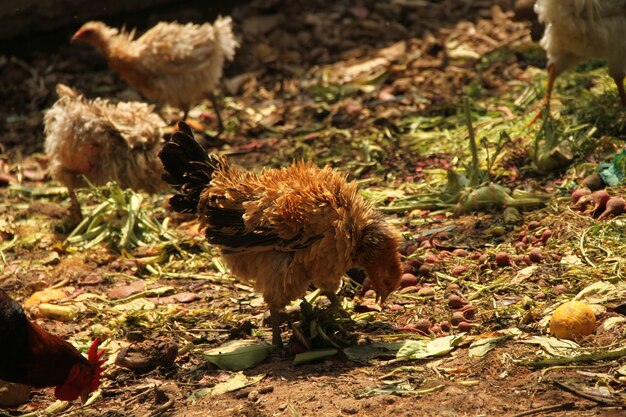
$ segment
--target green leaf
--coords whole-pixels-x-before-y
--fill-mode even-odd
[[[445,355],[451,351],[464,339],[464,335],[451,335],[430,340],[418,341],[410,340],[405,342],[403,346],[399,350],[396,356],[397,358],[402,360],[411,359],[422,359]]]
[[[621,153],[616,154],[612,163],[608,163],[604,162],[599,164],[599,174],[602,178],[605,183],[610,186],[617,186],[623,183],[624,181],[626,170],[626,149],[619,152]]]
[[[499,342],[509,339],[522,333],[519,329],[509,329],[509,330],[502,332],[501,335],[492,337],[482,338],[473,342],[469,348],[469,357],[482,357],[492,350],[497,346]]]
[[[336,355],[340,351],[337,349],[316,349],[318,350],[313,350],[302,353],[296,355],[293,362],[294,365],[302,364],[303,363],[315,361],[327,358]]]
[[[271,345],[265,342],[257,342],[249,340],[236,340],[226,343],[219,347],[210,350],[204,353],[207,360],[224,370],[237,371],[250,368],[255,366],[267,358],[271,350]]]
[[[238,390],[242,388],[256,384],[264,378],[265,374],[253,377],[249,377],[240,372],[230,376],[229,379],[210,388],[205,388],[194,391],[191,394],[188,398],[189,401],[196,401],[208,396],[215,396]]]

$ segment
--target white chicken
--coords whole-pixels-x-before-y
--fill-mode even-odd
[[[88,100],[71,88],[59,83],[56,89],[59,98],[51,108],[47,110],[44,117],[45,149],[50,161],[50,174],[68,188],[71,201],[70,213],[75,218],[81,218],[80,208],[74,189],[85,186],[84,177],[95,185],[103,185],[113,179],[123,188],[156,192],[165,185],[160,176],[164,171],[158,155],[162,142],[162,129],[166,124],[153,110],[153,106],[138,102],[121,102],[114,105],[103,99]]]
[[[106,57],[110,67],[119,73],[121,77],[147,98],[164,102],[184,110],[185,119],[191,105],[207,97],[211,100],[217,116],[219,132],[224,129],[219,109],[213,91],[217,87],[222,76],[225,60],[232,60],[238,45],[232,30],[232,21],[230,17],[219,17],[213,24],[207,23],[200,25],[190,23],[183,25],[175,22],[171,23],[161,22],[136,39],[134,30],[130,32],[109,27],[101,22],[87,22],[72,36],[72,42],[81,42],[94,46]]]
[[[549,110],[550,100],[556,77],[570,68],[591,58],[603,59],[607,61],[609,74],[614,80],[617,86],[622,105],[626,107],[626,95],[623,83],[626,72],[626,7],[626,0],[538,0],[534,6],[540,22],[546,25],[545,32],[540,42],[541,46],[546,50],[548,58],[548,77],[546,95],[544,99],[545,106]]]

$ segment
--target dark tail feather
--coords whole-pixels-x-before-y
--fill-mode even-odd
[[[168,142],[164,144],[159,154],[161,160],[166,171],[163,175],[163,179],[181,193],[173,196],[169,201],[172,208],[178,212],[196,212],[201,192],[210,184],[213,172],[221,166],[222,162],[217,156],[207,154],[201,146],[195,141],[193,131],[185,122],[177,122],[176,130]]]

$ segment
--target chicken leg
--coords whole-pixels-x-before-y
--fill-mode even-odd
[[[535,122],[541,118],[544,108],[548,115],[550,114],[550,105],[551,97],[556,77],[556,73],[555,68],[553,63],[547,65],[548,81],[547,79],[546,93],[543,100],[542,99],[541,108],[536,114],[533,118],[528,124],[527,127],[532,126]],[[623,90],[623,84],[622,86],[622,92]]]
[[[212,104],[217,118],[217,124],[218,135],[222,133],[225,129],[224,126],[220,111],[220,107],[217,101],[217,99],[214,93],[210,92],[208,95],[208,97]]]
[[[69,212],[71,219],[78,222],[78,221],[82,220],[82,215],[81,208],[75,191],[73,188],[68,190],[70,200],[71,204],[70,205]]]
[[[612,76],[613,80],[614,80],[617,87],[620,98],[621,104],[624,107],[626,107],[626,94],[623,83],[625,77],[621,76]]]
[[[272,343],[275,347],[279,349],[283,349],[283,345],[281,335],[280,324],[279,309],[270,307],[270,316],[272,331]]]

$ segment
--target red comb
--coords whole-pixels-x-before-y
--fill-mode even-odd
[[[97,337],[92,343],[88,351],[88,361],[91,363],[95,370],[92,382],[92,391],[96,389],[99,385],[101,374],[103,369],[102,364],[106,361],[101,358],[105,352],[105,350],[98,351],[98,346],[99,342]]]
[[[100,350],[102,351],[98,352],[98,348],[99,342],[97,337],[92,343],[88,351],[88,359],[91,364],[95,366],[100,367],[101,364],[105,362],[105,360],[101,358],[105,351],[106,350]]]

